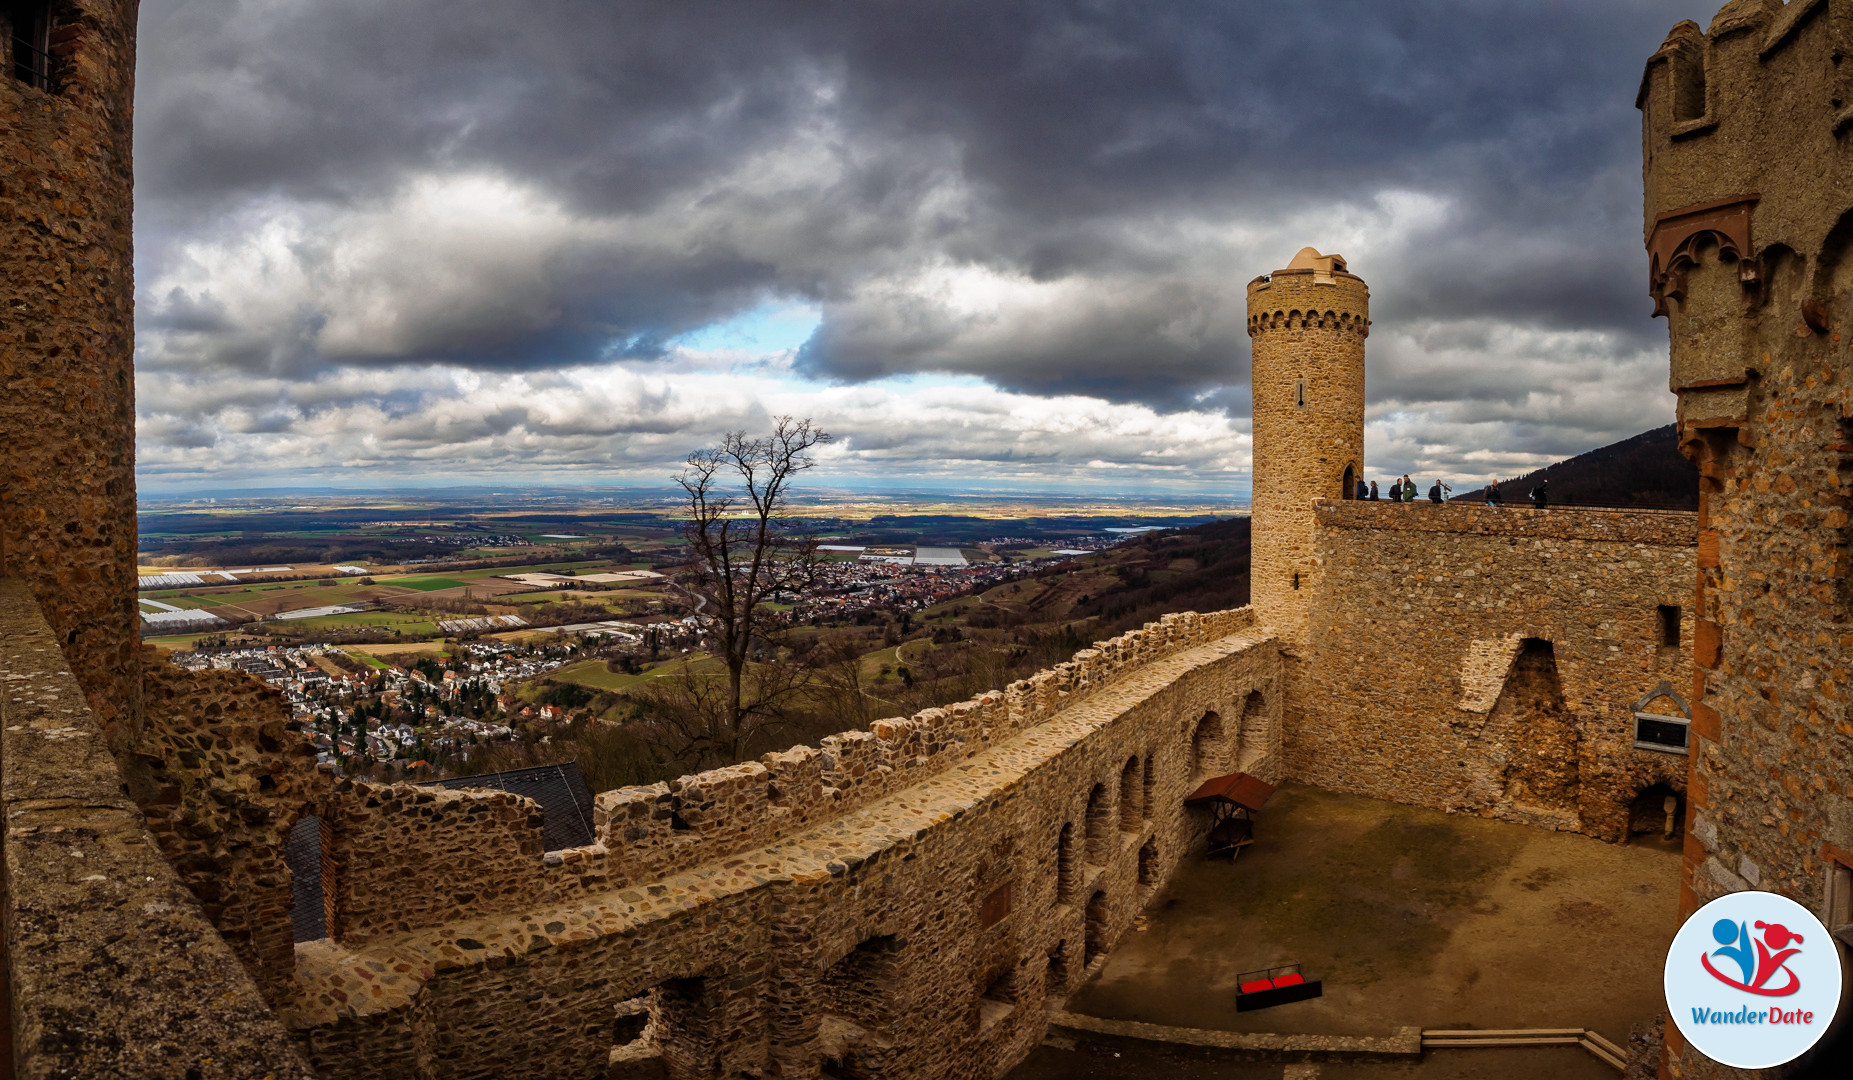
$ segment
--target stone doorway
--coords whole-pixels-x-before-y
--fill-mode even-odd
[[[1646,844],[1678,850],[1683,841],[1685,818],[1685,796],[1665,783],[1655,783],[1642,790],[1630,801],[1625,842],[1633,844]],[[1669,820],[1667,801],[1672,800],[1673,810]]]

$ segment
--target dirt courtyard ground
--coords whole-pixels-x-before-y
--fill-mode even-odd
[[[1148,906],[1146,927],[1122,938],[1099,976],[1068,999],[1070,1013],[1183,1027],[1274,1033],[1387,1035],[1399,1028],[1592,1028],[1625,1047],[1630,1029],[1661,1011],[1660,970],[1677,924],[1678,845],[1657,840],[1620,847],[1584,837],[1285,785],[1257,818],[1256,841],[1236,862],[1188,859],[1166,892]],[[1385,1065],[1323,1063],[1321,1077],[1614,1077],[1616,1072],[1575,1047],[1530,1050],[1433,1050],[1421,1061]],[[1282,1066],[1221,1064],[1134,1043],[1113,1047],[1123,1058],[1063,1048],[1056,1039],[1011,1074],[1012,1080],[1153,1075],[1228,1078],[1281,1075]],[[1234,1011],[1237,973],[1292,962],[1325,984],[1323,998],[1242,1014]]]

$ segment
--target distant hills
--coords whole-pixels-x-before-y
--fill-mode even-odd
[[[1558,504],[1696,510],[1698,506],[1698,471],[1678,450],[1676,425],[1667,425],[1559,462],[1500,484],[1502,497],[1507,504],[1522,504],[1540,480],[1548,479],[1550,503]],[[1483,501],[1484,489],[1454,496],[1456,501]]]

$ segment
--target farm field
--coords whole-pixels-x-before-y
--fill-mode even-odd
[[[466,587],[466,582],[457,578],[446,576],[411,576],[388,578],[388,584],[422,592],[431,592],[450,589],[462,589]]]
[[[564,682],[601,690],[620,691],[635,687],[652,679],[676,675],[681,660],[677,658],[634,675],[608,671],[603,660],[588,660],[559,669],[548,676],[551,681]],[[726,670],[717,658],[702,656],[691,656],[691,666],[696,673],[707,675],[720,675]]]
[[[391,612],[368,611],[320,616],[295,620],[290,623],[290,631],[297,634],[312,633],[319,630],[358,628],[380,628],[389,629],[406,636],[433,636],[439,634],[435,621],[429,617],[411,614]]]

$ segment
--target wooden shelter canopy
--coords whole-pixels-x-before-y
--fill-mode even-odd
[[[1237,772],[1208,779],[1184,800],[1186,807],[1227,803],[1252,811],[1259,811],[1275,790],[1275,786],[1245,773]]]

